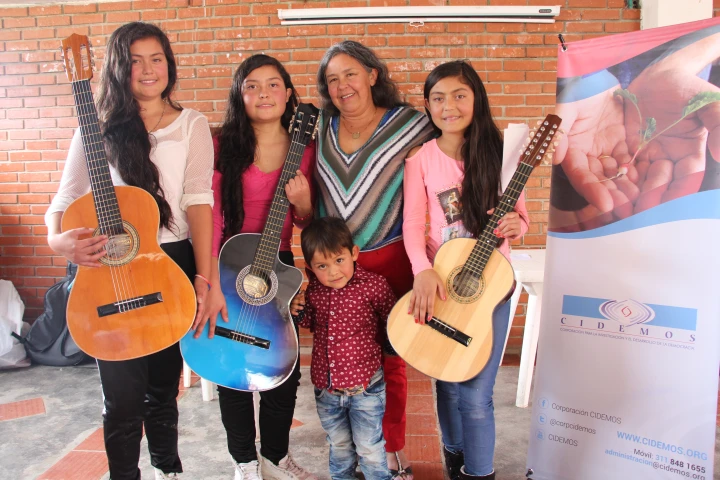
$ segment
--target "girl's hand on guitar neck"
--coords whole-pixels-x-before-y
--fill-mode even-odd
[[[295,208],[295,212],[298,217],[304,217],[312,211],[311,195],[309,182],[300,169],[296,171],[296,176],[290,179],[286,185],[285,190],[288,200]]]
[[[108,253],[103,248],[108,241],[108,237],[104,235],[83,239],[79,239],[80,236],[91,235],[95,230],[91,228],[77,228],[62,233],[48,234],[48,244],[53,251],[63,256],[73,263],[84,266],[91,267],[98,267],[102,266],[98,260]]]
[[[408,314],[413,314],[416,323],[426,323],[427,319],[432,318],[434,311],[434,305],[437,293],[443,301],[446,300],[447,292],[443,281],[434,269],[430,268],[419,273],[415,276],[412,293],[409,304]]]
[[[494,232],[495,235],[500,238],[507,238],[511,240],[516,240],[522,233],[521,227],[522,229],[521,219],[518,213],[513,211],[508,213],[500,219],[497,227]],[[491,216],[494,212],[494,208],[486,212]]]

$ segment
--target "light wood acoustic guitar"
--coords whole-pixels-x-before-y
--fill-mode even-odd
[[[562,120],[555,115],[549,115],[540,124],[521,154],[519,165],[492,216],[478,239],[458,238],[444,243],[438,251],[432,267],[444,281],[448,293],[446,302],[436,296],[432,318],[423,324],[416,323],[412,314],[407,313],[412,291],[402,297],[393,308],[388,319],[388,336],[393,347],[405,361],[420,372],[440,380],[451,382],[460,382],[476,377],[488,362],[493,345],[492,316],[497,307],[506,301],[512,293],[515,282],[512,266],[502,253],[497,250],[499,239],[493,233],[500,219],[513,209],[532,171],[553,148],[552,140]]]
[[[62,41],[62,50],[68,77],[71,81],[92,191],[75,200],[63,214],[61,223],[62,231],[84,227],[95,228],[92,236],[107,235],[109,240],[105,247],[107,254],[100,259],[101,267],[79,266],[75,281],[71,289],[67,309],[68,328],[77,345],[86,353],[98,359],[116,361],[138,358],[164,349],[179,341],[191,326],[196,312],[196,298],[193,286],[182,270],[158,245],[159,213],[156,201],[149,193],[137,187],[113,186],[90,83],[92,76],[89,41],[87,37],[74,34]]]

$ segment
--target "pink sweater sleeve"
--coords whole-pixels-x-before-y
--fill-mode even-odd
[[[433,267],[427,256],[425,234],[426,230],[427,196],[422,161],[419,154],[409,158],[405,162],[403,193],[404,197],[403,222],[403,239],[406,251],[412,265],[413,273],[416,275],[422,271]]]

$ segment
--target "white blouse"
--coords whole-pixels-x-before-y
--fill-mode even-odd
[[[189,234],[186,211],[189,206],[203,204],[213,205],[212,180],[214,161],[214,152],[210,129],[206,117],[197,111],[185,108],[171,124],[152,133],[155,145],[150,152],[150,159],[157,166],[160,176],[160,183],[166,199],[172,210],[173,222],[170,229],[160,228],[158,236],[159,244],[187,239]],[[72,138],[59,189],[45,215],[47,220],[48,216],[56,212],[64,212],[71,202],[90,191],[90,183],[85,155],[79,127]],[[126,185],[117,170],[110,166],[113,184],[117,186]]]

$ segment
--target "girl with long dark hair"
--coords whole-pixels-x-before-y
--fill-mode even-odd
[[[262,233],[290,146],[289,125],[299,98],[289,75],[280,62],[266,55],[258,54],[248,58],[237,68],[230,91],[226,117],[215,143],[216,168],[213,179],[215,202],[213,213],[214,222],[213,257],[217,257],[223,242],[237,233]],[[235,463],[235,480],[276,479],[293,479],[310,480],[316,478],[294,462],[288,451],[290,429],[292,422],[300,376],[298,360],[294,371],[286,381],[274,389],[262,392],[259,416],[261,447],[259,459],[255,447],[256,436],[252,393],[218,386],[221,415],[227,433],[228,449]],[[281,261],[292,266],[294,262],[291,244],[293,223],[303,228],[312,218],[312,198],[309,181],[315,161],[315,146],[313,142],[305,149],[297,175],[284,186],[290,207],[282,229],[279,256]],[[211,325],[209,336],[213,335],[217,314],[221,313],[223,320],[227,322],[227,310],[222,291],[217,288],[211,290],[208,305]],[[220,285],[217,258],[213,258],[211,280],[212,285]]]
[[[97,97],[97,107],[102,135],[114,184],[140,187],[155,197],[160,213],[159,242],[164,251],[178,264],[193,282],[198,302],[196,325],[207,319],[203,306],[209,287],[212,222],[212,139],[206,118],[197,111],[183,108],[170,98],[177,79],[176,62],[167,36],[157,26],[134,21],[117,29],[108,41]],[[175,344],[157,353],[127,361],[98,361],[104,400],[104,438],[111,479],[116,480],[135,480],[141,478],[138,463],[144,427],[156,479],[175,478],[182,470],[178,449],[178,412],[176,400],[182,363],[179,346]],[[79,240],[94,231],[88,227],[60,232],[62,214],[72,201],[90,190],[90,181],[79,129],[72,139],[59,190],[46,214],[49,246],[75,264],[98,268],[108,238],[102,235]]]
[[[445,300],[447,293],[443,282],[431,265],[440,244],[450,239],[460,237],[479,237],[499,200],[503,145],[501,133],[493,121],[485,88],[473,67],[462,61],[454,61],[437,66],[427,77],[424,87],[425,108],[439,136],[410,152],[406,162],[404,185],[405,197],[403,231],[405,245],[415,276],[409,311],[419,323],[432,316],[436,294]],[[491,480],[495,478],[493,467],[495,428],[492,399],[493,388],[508,328],[510,311],[508,302],[496,310],[493,316],[493,348],[487,365],[477,377],[462,383],[437,381],[437,407],[449,476],[452,480],[477,478]],[[522,193],[514,210],[502,218],[494,234],[502,241],[498,249],[509,258],[509,240],[518,239],[528,230],[529,221]],[[426,241],[426,211],[429,215],[430,230]]]

